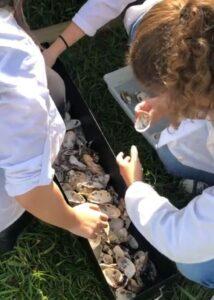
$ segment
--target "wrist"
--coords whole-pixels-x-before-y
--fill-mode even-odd
[[[77,229],[80,225],[78,214],[75,210],[75,209],[69,206],[68,224],[68,225],[66,229],[70,232],[73,233],[75,233],[76,227]]]
[[[55,56],[57,57],[61,55],[67,48],[64,42],[58,37],[56,41],[49,47],[49,49],[54,55]]]

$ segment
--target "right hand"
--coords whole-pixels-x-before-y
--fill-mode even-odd
[[[93,239],[102,234],[104,229],[108,227],[108,216],[100,211],[100,210],[99,206],[94,204],[86,203],[87,204],[82,204],[77,206],[73,208],[72,209],[75,216],[75,220],[74,224],[76,224],[69,230],[73,233],[79,236],[89,239]]]
[[[154,124],[158,122],[162,118],[167,116],[169,111],[168,108],[167,97],[166,93],[164,93],[159,96],[147,99],[138,104],[135,108],[135,115],[136,119],[140,117],[141,116],[143,112],[148,112],[150,116],[151,124]]]

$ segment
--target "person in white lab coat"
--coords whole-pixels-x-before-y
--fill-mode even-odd
[[[65,129],[64,123],[53,101],[48,88],[45,63],[39,48],[25,31],[18,25],[14,15],[14,7],[4,6],[12,1],[0,0],[0,130],[1,134],[0,153],[0,251],[7,251],[13,247],[18,235],[25,224],[26,211],[46,222],[87,238],[98,236],[107,225],[108,216],[100,212],[98,205],[82,205],[72,208],[66,203],[59,189],[53,181],[54,172],[52,165],[58,153],[64,137]],[[49,78],[53,85],[59,86],[59,81],[54,75]]]
[[[86,35],[90,36],[94,36],[99,29],[110,21],[114,19],[119,16],[126,7],[131,3],[135,2],[137,0],[88,0],[81,8],[76,14],[69,25],[65,30],[49,48],[43,52],[46,63],[49,67],[53,66],[57,59],[64,51]]]
[[[158,194],[151,185],[144,183],[141,166],[139,161],[136,147],[132,147],[130,156],[124,158],[124,154],[120,153],[117,158],[121,173],[128,187],[125,198],[126,205],[129,216],[140,233],[156,248],[163,254],[176,263],[179,271],[189,279],[210,288],[214,288],[214,129],[213,115],[214,101],[214,47],[214,2],[210,0],[166,0],[153,2],[148,0],[138,8],[138,15],[133,26],[133,20],[125,19],[131,23],[132,43],[129,55],[129,61],[137,78],[149,92],[155,93],[155,97],[141,103],[136,108],[136,116],[140,117],[143,111],[148,111],[153,124],[163,116],[168,116],[172,125],[162,132],[157,147],[157,151],[167,170],[172,174],[206,183],[207,187],[185,207],[179,210],[166,198]]]

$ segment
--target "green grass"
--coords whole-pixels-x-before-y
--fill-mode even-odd
[[[0,257],[0,300],[104,300],[109,298],[105,296],[104,288],[97,277],[93,264],[77,238],[72,238],[65,232],[38,222],[29,228],[19,241],[15,250],[11,253]],[[114,101],[102,79],[104,74],[112,71],[124,65],[127,48],[127,37],[122,26],[101,32],[91,39],[87,38],[81,41],[64,54],[62,58],[68,71],[74,79],[80,90],[82,95],[94,113],[112,147],[116,153],[122,150],[128,152],[131,145],[134,144],[138,146],[144,169],[145,180],[155,186],[160,193],[170,198],[178,207],[182,207],[186,202],[188,198],[179,187],[179,181],[166,174],[155,153],[144,139],[134,131],[131,123]],[[68,20],[85,1],[64,0],[59,1],[53,0],[28,0],[26,4],[26,13],[32,28],[37,28]],[[168,300],[209,300],[214,292],[202,288],[195,284],[190,283],[184,280],[181,284],[172,286],[161,299]]]

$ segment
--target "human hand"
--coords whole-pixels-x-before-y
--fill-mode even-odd
[[[165,93],[159,96],[147,99],[138,104],[135,108],[135,115],[136,119],[139,119],[142,115],[146,113],[148,116],[148,120],[149,118],[150,125],[153,124],[157,123],[162,118],[167,116],[169,112],[167,98],[167,94]]]
[[[50,67],[51,68],[52,68],[54,64],[55,64],[58,57],[58,55],[51,47],[47,49],[46,49],[42,52],[46,65]]]
[[[117,155],[117,162],[119,166],[121,176],[122,176],[128,188],[132,183],[133,183],[136,181],[142,181],[143,177],[142,167],[140,161],[138,157],[138,151],[135,145],[131,147],[130,156],[124,157],[124,153],[122,152]]]
[[[101,235],[103,234],[103,230],[108,227],[108,216],[100,211],[100,209],[98,205],[86,203],[87,204],[82,204],[72,208],[75,218],[74,224],[70,231],[75,234],[82,237],[89,239],[93,239],[97,237],[97,235]]]

